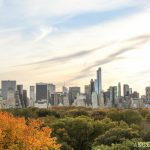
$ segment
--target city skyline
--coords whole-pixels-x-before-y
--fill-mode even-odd
[[[27,88],[29,89],[29,86],[39,82],[54,83],[60,89],[65,81],[67,87],[72,86],[80,86],[82,87],[90,82],[91,78],[96,79],[95,70],[99,67],[101,67],[103,76],[102,80],[103,90],[107,90],[108,86],[117,86],[118,82],[131,85],[133,89],[137,90],[141,95],[145,93],[145,87],[150,86],[150,67],[148,66],[150,42],[150,23],[148,20],[150,16],[150,2],[147,0],[141,0],[137,1],[131,0],[116,0],[114,3],[107,0],[91,0],[85,1],[73,0],[69,2],[66,0],[58,0],[54,1],[44,0],[27,0],[23,1],[15,0],[11,1],[5,0],[0,0],[0,16],[1,20],[0,25],[0,41],[1,53],[0,57],[1,61],[0,80],[16,80]]]

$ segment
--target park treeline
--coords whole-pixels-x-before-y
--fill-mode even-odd
[[[52,131],[51,135],[57,138],[58,143],[61,144],[61,150],[132,150],[137,149],[138,142],[145,142],[150,141],[150,109],[95,109],[79,107],[55,107],[48,109],[29,108],[21,109],[13,109],[1,110],[6,111],[12,114],[17,117],[23,117],[27,120],[32,118],[36,119],[39,118],[43,121],[45,125],[51,127]],[[147,148],[140,148],[144,150]]]

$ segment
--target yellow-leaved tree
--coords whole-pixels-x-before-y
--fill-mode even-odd
[[[14,117],[13,115],[6,112],[0,112],[0,150],[6,149],[11,150],[59,150],[61,145],[57,144],[56,138],[52,138],[51,135],[51,129],[42,125],[42,121],[38,119],[29,119],[27,122],[24,118]]]

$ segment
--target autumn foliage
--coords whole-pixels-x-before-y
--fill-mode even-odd
[[[6,149],[13,150],[58,150],[60,149],[60,145],[56,143],[56,138],[52,138],[51,135],[51,129],[47,127],[43,126],[42,122],[40,120],[36,120],[30,119],[27,121],[23,118],[17,118],[10,114],[5,112],[0,112],[0,150]]]

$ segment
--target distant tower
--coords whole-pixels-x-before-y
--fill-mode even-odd
[[[130,92],[129,88],[129,85],[125,84],[124,85],[124,97],[129,96],[129,90]]]
[[[26,107],[25,106],[23,99],[23,85],[17,85],[17,90],[18,92],[21,105],[22,108]]]
[[[93,92],[92,95],[92,107],[94,108],[98,108],[98,97],[96,92]]]
[[[90,92],[92,96],[92,92],[95,92],[95,84],[93,79],[91,79],[90,84],[90,89],[91,91]]]
[[[80,95],[80,87],[69,87],[69,101],[70,105],[72,105],[74,101],[77,97],[78,92]]]
[[[12,81],[8,80],[9,81],[1,81],[2,95],[3,99],[6,100],[7,100],[7,99],[8,94],[7,96],[9,89],[11,89],[11,93],[12,91],[15,95],[16,89],[16,81]]]
[[[150,87],[146,87],[146,100],[150,100]]]
[[[29,104],[27,96],[27,90],[23,90],[23,99],[25,108],[26,108],[30,105]]]
[[[68,90],[67,87],[63,86],[62,89],[63,94],[68,94]]]
[[[98,93],[96,94],[100,94],[102,90],[102,78],[101,73],[101,69],[100,67],[97,71],[97,91]]]
[[[121,83],[119,81],[118,86],[118,96],[120,99],[121,95]]]
[[[15,108],[16,104],[15,95],[14,90],[11,88],[9,88],[7,92],[7,107],[10,108]]]
[[[36,83],[36,101],[38,102],[44,100],[48,100],[48,88],[47,83]]]
[[[34,106],[35,100],[35,86],[30,86],[30,99],[29,106],[32,107]]]
[[[93,92],[96,92],[98,95],[98,83],[96,78],[94,81],[94,87],[95,91]]]

